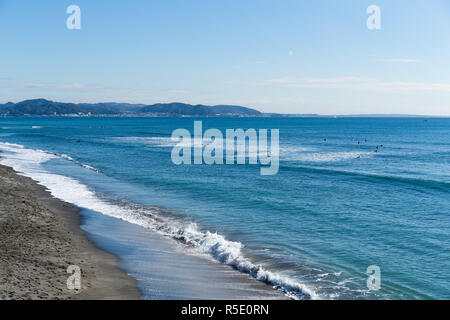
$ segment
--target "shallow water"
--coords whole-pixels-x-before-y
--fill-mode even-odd
[[[228,266],[193,255],[187,255],[183,253],[183,247],[179,246],[174,247],[173,242],[145,228],[87,210],[82,210],[82,227],[99,247],[115,254],[121,258],[121,267],[136,279],[145,299],[167,299],[171,300],[200,299],[238,299],[242,300],[267,299],[285,299],[284,295],[274,290],[269,286],[253,280],[250,276],[237,272]]]

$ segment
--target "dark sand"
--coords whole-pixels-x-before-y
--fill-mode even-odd
[[[13,169],[0,165],[0,299],[141,299],[141,293],[137,286],[136,281],[118,268],[118,258],[95,247],[87,238],[84,231],[80,229],[80,219],[77,209],[70,205],[54,198],[42,187],[30,179],[16,174]],[[70,275],[66,272],[69,265],[76,265],[80,267],[82,272],[81,287],[79,291],[67,289],[67,280]]]

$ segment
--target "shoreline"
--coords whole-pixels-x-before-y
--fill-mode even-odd
[[[135,300],[139,299],[162,300],[224,300],[290,300],[285,294],[265,283],[258,281],[247,274],[239,272],[229,266],[181,252],[168,240],[143,227],[118,219],[100,214],[88,214],[89,210],[82,209],[56,198],[42,185],[30,178],[17,173],[13,168],[0,164],[0,231],[2,235],[0,239],[0,300]],[[67,289],[67,279],[72,274],[67,273],[67,268],[72,265],[80,266],[82,275],[81,290],[77,291]],[[180,265],[187,267],[180,270]]]
[[[20,299],[45,300],[70,299],[82,300],[119,299],[124,300],[129,299],[136,300],[142,298],[142,293],[137,285],[137,281],[119,268],[119,258],[113,254],[102,250],[94,244],[80,226],[81,219],[78,208],[53,197],[47,190],[32,179],[20,175],[10,167],[0,165],[0,228],[2,236],[0,240],[0,300]],[[81,270],[81,290],[68,290],[67,285],[68,276],[67,269],[71,265],[78,265]]]

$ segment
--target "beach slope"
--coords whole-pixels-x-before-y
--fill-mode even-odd
[[[84,233],[80,228],[80,218],[75,207],[54,198],[41,186],[30,179],[19,175],[10,167],[0,166],[0,299],[141,299],[141,293],[136,284],[135,280],[120,270],[117,265],[118,261],[116,257],[95,247],[86,237]],[[71,274],[67,273],[67,268],[72,265],[79,266],[81,270],[81,290],[68,290],[67,281]]]

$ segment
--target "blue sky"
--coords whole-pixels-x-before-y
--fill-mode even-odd
[[[392,113],[450,115],[450,0],[339,0],[293,1],[281,0],[200,0],[116,1],[94,0],[50,1],[0,0],[0,103],[41,97],[60,101],[81,102],[115,101],[119,102],[148,103],[177,101],[198,104],[236,104],[250,106],[266,112],[340,114]],[[81,8],[81,30],[67,30],[66,25],[66,8],[73,3]],[[370,4],[381,8],[381,30],[369,30],[366,26],[367,15],[366,10]]]

